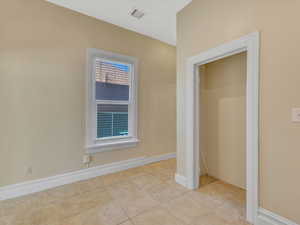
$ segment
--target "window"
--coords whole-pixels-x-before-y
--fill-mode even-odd
[[[95,49],[88,49],[88,89],[87,120],[87,148],[90,153],[105,151],[115,149],[133,147],[138,143],[137,134],[137,99],[136,95],[137,91],[137,60],[132,57],[116,54]]]

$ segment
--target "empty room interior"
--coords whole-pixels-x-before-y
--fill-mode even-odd
[[[299,71],[300,45],[300,1],[236,0],[150,0],[3,0],[0,10],[0,225],[292,225],[300,225],[300,181],[297,176],[300,171],[300,75]]]

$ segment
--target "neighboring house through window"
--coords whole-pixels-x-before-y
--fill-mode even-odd
[[[115,149],[132,147],[136,145],[138,141],[137,136],[137,66],[137,60],[132,57],[126,56],[95,49],[88,49],[88,93],[87,116],[87,148],[90,153],[110,150]]]

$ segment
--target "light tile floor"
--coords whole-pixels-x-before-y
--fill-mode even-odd
[[[188,190],[174,182],[174,176],[176,165],[176,161],[172,159],[121,172],[63,186],[35,194],[15,199],[0,202],[0,225],[246,225],[245,218],[245,191],[219,181],[211,181],[200,189],[193,191]]]

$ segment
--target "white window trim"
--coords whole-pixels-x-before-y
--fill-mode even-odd
[[[86,96],[86,147],[87,153],[94,153],[107,151],[119,149],[135,147],[139,141],[138,138],[138,109],[137,103],[138,67],[138,61],[136,58],[105,51],[97,49],[87,49],[87,70],[86,89],[87,89]],[[96,59],[101,59],[130,65],[131,70],[130,79],[130,89],[128,105],[128,136],[105,138],[97,139],[96,130],[96,112],[97,102],[95,96],[95,68],[94,64]],[[101,101],[103,103],[108,104],[112,101]],[[119,104],[125,104],[125,101],[120,101]],[[113,100],[114,104],[119,103]]]

